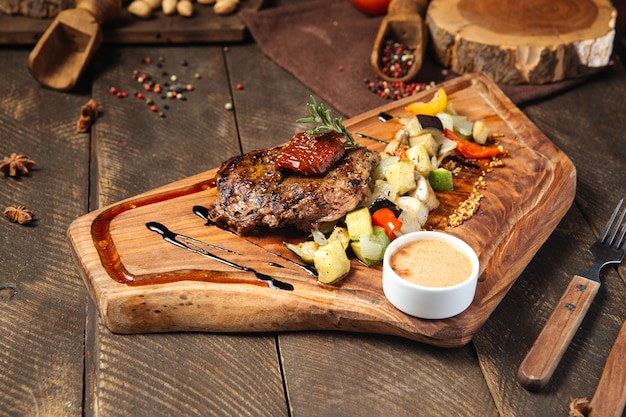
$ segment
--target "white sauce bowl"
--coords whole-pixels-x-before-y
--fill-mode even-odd
[[[419,231],[406,234],[392,241],[385,253],[383,263],[383,274],[382,283],[385,296],[399,310],[412,316],[425,319],[445,319],[456,315],[467,309],[471,304],[475,294],[479,272],[479,261],[476,253],[469,245],[460,239],[442,232]],[[456,285],[444,287],[429,287],[412,283],[401,277],[393,270],[390,264],[390,258],[400,247],[417,240],[434,240],[446,243],[458,249],[467,256],[471,264],[471,272],[465,280]],[[431,262],[437,262],[434,258]]]

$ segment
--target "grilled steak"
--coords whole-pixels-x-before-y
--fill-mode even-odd
[[[337,220],[353,209],[367,197],[370,173],[380,160],[379,154],[364,147],[350,148],[334,168],[322,175],[308,176],[288,170],[275,168],[275,160],[283,147],[275,147],[267,150],[253,151],[242,156],[236,156],[223,163],[217,174],[218,195],[210,208],[208,217],[219,226],[229,228],[241,235],[252,234],[264,228],[281,228],[287,226],[293,226],[305,232],[318,227],[320,223]]]

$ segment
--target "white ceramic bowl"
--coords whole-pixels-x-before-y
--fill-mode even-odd
[[[412,316],[427,319],[442,319],[452,317],[466,310],[472,302],[475,294],[479,271],[479,262],[475,251],[466,243],[460,239],[442,232],[420,231],[406,234],[396,239],[390,244],[385,253],[383,263],[383,274],[382,283],[385,296],[399,310]],[[440,287],[429,287],[410,282],[398,275],[390,265],[390,258],[399,248],[411,242],[424,239],[441,241],[451,245],[458,249],[469,258],[471,265],[471,272],[465,280],[455,285]]]

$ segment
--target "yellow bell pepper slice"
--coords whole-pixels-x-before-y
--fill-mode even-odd
[[[430,101],[426,102],[415,102],[410,104],[405,107],[405,110],[415,115],[425,115],[434,116],[444,110],[447,103],[447,94],[443,88],[439,88]]]

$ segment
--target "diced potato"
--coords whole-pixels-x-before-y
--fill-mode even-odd
[[[376,180],[373,189],[370,195],[368,201],[368,205],[378,198],[383,197],[395,203],[399,196],[397,187],[383,180]]]
[[[350,240],[354,241],[358,241],[361,235],[366,235],[373,234],[371,216],[368,208],[364,207],[353,211],[346,214],[345,221]]]
[[[389,157],[382,158],[379,164],[373,169],[371,176],[371,180],[373,181],[385,179],[386,171],[388,166],[393,163],[398,161],[400,158],[397,156],[387,156]]]
[[[348,248],[350,241],[349,233],[348,232],[347,228],[341,227],[335,227],[332,232],[330,236],[328,237],[328,241],[335,240],[339,240],[344,248],[344,250]]]
[[[424,146],[429,156],[434,156],[438,155],[439,145],[431,132],[424,131],[424,132],[416,136],[410,138],[409,146],[412,147],[420,144]]]
[[[325,245],[318,248],[314,253],[314,265],[318,273],[318,281],[325,284],[331,284],[342,278],[350,272],[350,261],[340,240],[331,240]]]
[[[400,160],[395,163],[391,164],[387,167],[386,174],[387,182],[396,187],[399,195],[404,194],[416,188],[415,171],[414,165],[411,161],[405,160]]]
[[[433,169],[430,156],[427,151],[423,144],[410,147],[407,151],[407,154],[409,158],[413,163],[418,172],[423,176],[427,177]]]
[[[311,265],[314,263],[313,256],[314,252],[318,249],[320,245],[314,241],[303,241],[303,242],[296,244],[285,242],[284,245],[296,255],[304,262]]]

